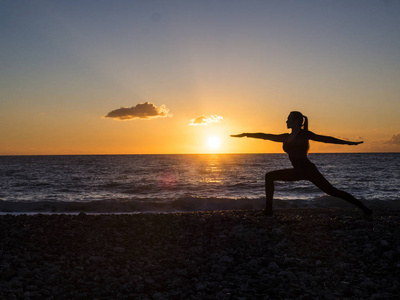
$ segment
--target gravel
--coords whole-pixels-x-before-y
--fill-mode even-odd
[[[397,299],[400,292],[400,211],[377,211],[372,219],[367,219],[354,210],[328,209],[281,209],[272,217],[259,216],[256,211],[226,211],[156,214],[88,215],[82,213],[78,215],[0,215],[0,299]]]

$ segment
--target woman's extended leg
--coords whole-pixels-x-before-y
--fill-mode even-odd
[[[274,188],[274,181],[295,181],[300,180],[302,179],[294,169],[281,169],[283,170],[278,170],[266,173],[265,178],[266,203],[266,206],[264,210],[264,214],[267,215],[271,216],[273,213],[272,206],[273,202]]]
[[[364,214],[369,216],[372,215],[372,211],[368,208],[360,201],[350,194],[344,191],[338,189],[333,186],[332,185],[317,169],[315,173],[315,170],[312,175],[308,179],[315,185],[324,192],[334,197],[340,198],[354,205],[363,210]]]

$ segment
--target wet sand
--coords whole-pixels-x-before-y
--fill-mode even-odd
[[[257,216],[255,211],[226,211],[160,214],[114,215],[0,215],[1,232],[0,245],[0,299],[286,299],[397,299],[400,292],[400,211],[377,211],[372,219],[365,219],[358,211],[335,209],[282,209],[276,211],[275,216],[269,218]]]

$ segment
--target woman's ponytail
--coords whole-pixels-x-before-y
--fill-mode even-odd
[[[305,131],[308,131],[308,118],[307,117],[303,115],[304,120],[303,127]]]
[[[296,111],[292,111],[289,116],[290,116],[296,120],[296,123],[300,124],[300,127],[303,127],[304,131],[308,131],[308,118],[301,113],[302,112]]]

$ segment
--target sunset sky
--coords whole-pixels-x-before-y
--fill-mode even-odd
[[[245,132],[288,133],[285,122],[290,111],[298,110],[308,116],[310,130],[317,133],[355,141],[364,140],[364,145],[350,146],[311,143],[311,152],[400,152],[400,1],[276,1],[220,1],[214,0],[188,1],[101,1],[0,1],[0,155],[73,154],[141,154],[164,153],[280,153],[282,144],[260,140],[229,138],[230,134]]]

